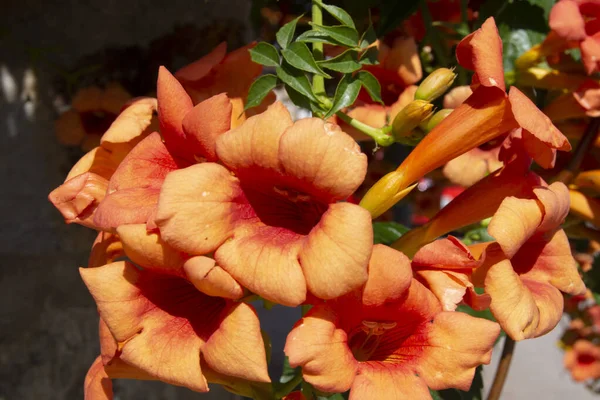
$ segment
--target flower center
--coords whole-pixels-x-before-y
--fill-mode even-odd
[[[396,327],[397,323],[395,322],[380,322],[363,320],[361,324],[350,337],[349,346],[354,356],[357,361],[368,361],[379,345],[384,334],[388,331]]]

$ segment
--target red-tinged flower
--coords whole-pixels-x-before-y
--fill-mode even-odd
[[[516,159],[497,171],[482,179],[464,191],[448,204],[426,224],[410,231],[393,244],[393,247],[411,257],[423,246],[452,231],[478,222],[494,215],[504,199],[508,196],[528,199],[533,197],[533,188],[544,184],[543,180],[534,173],[528,170],[529,164],[520,159]]]
[[[140,98],[129,103],[101,138],[100,146],[90,151],[74,165],[63,184],[50,193],[49,199],[61,213],[67,223],[77,223],[95,229],[94,216],[99,203],[104,199],[109,181],[118,166],[128,153],[145,137],[154,129],[153,116],[156,110],[156,100],[149,98]]]
[[[576,381],[580,382],[592,379],[596,379],[600,378],[600,348],[588,340],[581,339],[575,342],[572,348],[567,350],[564,357],[564,366],[571,374],[572,378]]]
[[[420,283],[412,278],[410,262],[406,256],[385,246],[376,245],[369,265],[369,279],[363,287],[347,295],[313,307],[295,326],[288,336],[284,350],[292,367],[301,366],[304,379],[319,390],[326,392],[342,392],[350,390],[350,399],[430,399],[428,387],[435,390],[453,387],[468,391],[477,365],[489,363],[493,344],[499,333],[499,326],[491,321],[475,318],[463,313],[443,311],[436,297]]]
[[[554,34],[543,43],[542,47],[546,46],[557,47],[558,45],[552,42],[560,42],[564,48],[575,47],[580,47],[582,58],[587,74],[591,74],[599,70],[600,64],[600,26],[599,22],[600,12],[600,6],[597,2],[580,0],[561,0],[553,6],[549,16],[549,24]]]
[[[557,150],[567,151],[571,149],[569,142],[542,112],[518,89],[511,87],[508,94],[505,91],[502,57],[502,44],[493,18],[489,18],[480,28],[461,41],[457,48],[457,57],[460,64],[464,67],[475,71],[472,83],[474,93],[432,130],[414,149],[393,174],[399,177],[394,182],[397,192],[401,193],[412,184],[426,174],[470,150],[517,128],[521,128],[523,145],[528,154],[542,167],[547,168],[554,166]],[[375,217],[391,206],[388,192],[380,193],[381,187],[376,186],[362,200]]]
[[[194,106],[190,98],[179,83],[165,68],[160,67],[157,85],[158,109],[160,128],[160,133],[154,132],[137,145],[123,160],[110,179],[106,196],[99,205],[94,216],[94,224],[104,230],[113,231],[122,224],[131,224],[146,223],[149,229],[155,229],[154,220],[160,189],[168,173],[206,160],[211,161],[217,160],[215,152],[215,138],[230,129],[232,106],[230,101],[225,94],[216,95]]]
[[[62,144],[70,146],[80,146],[84,151],[88,151],[99,145],[101,137],[114,121],[119,114],[121,110],[132,97],[119,83],[112,83],[103,88],[93,86],[80,89],[73,98],[70,109],[61,114],[55,122],[55,129],[58,140]]]
[[[573,295],[585,294],[586,289],[573,258],[567,236],[560,227],[569,211],[569,199],[568,190],[564,184],[558,182],[546,187],[537,187],[533,189],[535,197],[531,199],[508,197],[504,200],[491,220],[488,229],[489,234],[497,240],[486,248],[483,265],[474,272],[474,280],[483,284],[484,290],[491,298],[490,309],[507,334],[515,340],[519,340],[541,336],[554,328],[560,320],[563,310],[563,292]]]
[[[473,270],[481,265],[481,260],[476,259],[465,245],[458,239],[452,236],[438,240],[421,248],[412,259],[412,267],[416,278],[436,295],[445,311],[454,311],[459,304],[463,301],[476,310],[482,310],[489,307],[489,295],[477,295],[471,276]]]
[[[554,100],[544,108],[544,113],[553,121],[564,121],[562,120],[590,117],[596,117],[600,116],[600,84],[592,80],[588,80],[574,91],[562,95]]]
[[[412,85],[421,80],[422,76],[422,68],[417,45],[414,38],[401,36],[377,42],[378,54],[378,65],[368,66],[362,67],[367,71],[371,72],[377,78],[381,85],[382,91],[382,98],[385,104],[392,104],[404,90],[407,86]],[[372,101],[364,92],[360,98],[366,101]]]
[[[305,119],[292,123],[290,114],[281,103],[274,103],[266,112],[250,118],[241,126],[216,138],[216,154],[221,163],[203,163],[172,172],[167,176],[161,189],[156,220],[162,239],[173,248],[191,255],[213,254],[217,264],[243,286],[268,300],[287,305],[297,305],[305,301],[308,291],[322,299],[335,298],[359,287],[367,279],[367,265],[372,246],[371,218],[367,211],[352,203],[335,203],[350,196],[362,182],[366,172],[366,157],[353,139],[341,131],[339,127],[315,118]]]
[[[282,398],[282,400],[306,400],[306,398],[302,393],[301,391],[296,391],[289,393],[289,394]]]
[[[375,128],[383,128],[389,121],[393,121],[398,112],[411,102],[414,98],[415,93],[418,87],[414,85],[406,87],[395,102],[389,106],[365,103],[358,101],[347,114],[352,118],[364,123]],[[335,122],[339,124],[343,131],[351,136],[358,141],[371,141],[374,139],[355,128],[340,120],[336,116]]]
[[[126,363],[129,373],[133,370],[148,377],[201,392],[209,391],[207,382],[231,382],[225,386],[236,387],[236,381],[242,389],[247,386],[270,382],[267,370],[266,355],[257,315],[251,306],[218,297],[211,297],[199,291],[186,278],[147,269],[140,269],[128,262],[117,262],[100,267],[81,269],[81,275],[96,302],[101,317],[115,341],[118,352],[110,354],[107,361],[103,356],[103,365],[110,366],[112,362]],[[108,376],[118,377],[113,375],[105,368]]]
[[[264,111],[265,107],[276,99],[272,92],[260,106],[244,112],[244,103],[247,97],[249,88],[254,81],[262,72],[262,66],[251,61],[249,50],[256,44],[253,43],[226,54],[227,45],[224,41],[204,57],[182,68],[175,73],[175,77],[179,80],[192,99],[194,105],[221,93],[226,93],[232,103],[231,124],[232,129],[245,121],[248,117]]]

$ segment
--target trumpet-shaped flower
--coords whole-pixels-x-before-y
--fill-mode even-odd
[[[251,306],[217,297],[211,297],[199,291],[185,278],[145,269],[140,270],[128,262],[117,262],[100,267],[81,269],[81,275],[96,302],[101,317],[115,341],[118,352],[102,360],[105,366],[114,362],[127,364],[127,372],[155,379],[201,392],[208,391],[207,381],[221,382],[226,376],[233,382],[246,382],[250,385],[269,382],[264,345],[257,315]],[[110,377],[110,370],[105,370]]]
[[[600,378],[600,348],[588,340],[581,339],[576,341],[573,346],[565,352],[564,361],[565,368],[571,373],[572,378],[576,381],[580,382],[592,379],[596,379]]]
[[[497,240],[486,248],[483,265],[475,271],[473,280],[482,283],[485,291],[491,298],[490,309],[507,334],[515,340],[519,340],[541,336],[553,329],[561,318],[563,307],[563,297],[561,292],[576,295],[585,293],[585,286],[579,275],[566,234],[560,227],[569,210],[569,194],[565,185],[557,182],[547,187],[537,187],[533,189],[535,197],[531,199],[523,199],[508,197],[504,200],[491,220],[487,231]]]
[[[282,103],[275,103],[266,112],[248,119],[244,124],[216,138],[216,155],[222,164],[202,163],[168,174],[161,189],[156,220],[163,240],[177,250],[197,256],[213,253],[217,264],[243,286],[269,300],[287,305],[298,305],[306,300],[307,290],[319,298],[332,299],[355,289],[364,283],[367,277],[367,265],[372,247],[371,219],[367,211],[351,203],[336,203],[352,194],[363,180],[366,172],[366,157],[355,142],[337,126],[315,118],[301,120],[294,123]]]
[[[385,246],[376,245],[369,266],[369,279],[363,287],[347,295],[314,307],[297,323],[288,336],[284,350],[292,367],[301,366],[304,379],[319,390],[326,392],[342,392],[350,390],[350,399],[430,399],[428,387],[435,390],[453,387],[468,391],[477,365],[490,362],[492,346],[499,333],[498,324],[461,313],[443,311],[436,297],[420,283],[413,279],[409,260],[404,255]]]
[[[502,44],[493,18],[489,18],[480,28],[461,41],[457,48],[457,59],[462,66],[475,72],[472,84],[474,91],[472,95],[449,115],[429,133],[409,155],[398,168],[396,173],[401,177],[397,183],[399,193],[429,172],[468,151],[516,128],[521,128],[523,145],[529,155],[543,167],[548,168],[554,165],[557,150],[567,151],[571,148],[569,142],[542,112],[520,91],[513,86],[506,94],[502,60]],[[376,210],[374,217],[385,211],[385,207],[372,206],[388,201],[388,197],[381,194],[376,189],[366,194],[364,201],[372,209]]]
[[[225,94],[217,95],[194,106],[191,100],[179,83],[165,68],[160,68],[157,88],[159,121],[161,134],[154,132],[137,145],[122,161],[108,183],[106,196],[99,205],[94,218],[94,223],[103,230],[114,231],[119,225],[128,224],[147,223],[149,228],[153,229],[159,193],[165,178],[169,172],[186,167],[203,160],[216,160],[214,147],[215,137],[230,129],[232,106]]]
[[[142,98],[129,103],[102,137],[100,146],[90,151],[75,164],[69,173],[64,183],[50,193],[49,199],[61,213],[67,223],[76,223],[96,229],[98,228],[93,220],[99,204],[104,198],[112,176],[123,159],[136,145],[153,130],[153,114],[156,110],[156,99]]]
[[[544,108],[544,113],[553,121],[561,121],[569,119],[589,117],[600,117],[600,84],[592,80],[586,80],[583,84],[574,91],[562,95],[554,100]]]

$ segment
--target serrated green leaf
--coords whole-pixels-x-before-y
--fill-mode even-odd
[[[372,24],[373,23],[370,23],[367,29],[363,34],[360,40],[360,48],[362,49],[366,48],[377,40],[377,36]]]
[[[318,0],[314,0],[320,7],[324,9],[337,20],[344,25],[355,28],[355,25],[352,18],[346,11],[339,7],[331,5],[325,5],[322,1]]]
[[[378,55],[379,53],[377,48],[375,47],[371,47],[362,53],[359,59],[359,63],[363,65],[375,65],[379,64],[378,59]]]
[[[326,34],[336,41],[346,46],[353,47],[357,47],[359,39],[357,30],[354,28],[346,26],[325,26],[314,24],[312,24],[314,30],[325,33]]]
[[[329,35],[327,33],[315,30],[310,30],[303,33],[295,39],[298,42],[319,43],[323,43],[332,45],[337,46],[343,46],[345,45],[335,40]]]
[[[377,222],[373,223],[374,240],[374,244],[381,244],[390,245],[410,230],[410,229],[401,224],[391,221],[393,222]]]
[[[278,52],[276,48],[270,44],[265,42],[259,42],[256,46],[249,50],[251,57],[252,61],[259,64],[266,66],[275,67],[279,66],[280,60]]]
[[[301,42],[292,42],[286,49],[282,50],[282,54],[285,60],[292,66],[301,70],[323,76],[327,78],[331,78],[331,76],[325,73],[317,64],[313,57],[312,53],[306,44]]]
[[[340,110],[353,104],[356,100],[360,91],[361,85],[360,81],[347,74],[340,81],[337,87],[332,106],[325,116],[322,118],[326,119],[330,117]]]
[[[277,76],[271,74],[267,74],[260,77],[252,83],[249,90],[244,110],[260,105],[266,96],[277,86],[278,80]]]
[[[303,96],[314,102],[318,102],[318,100],[314,94],[310,83],[304,72],[293,67],[286,63],[285,63],[276,69],[277,76],[286,84]]]
[[[351,73],[360,69],[361,65],[358,61],[358,52],[355,50],[349,49],[341,54],[333,58],[326,60],[318,62],[319,66],[332,70],[339,72],[346,73]]]
[[[365,71],[361,71],[357,74],[357,78],[361,81],[362,85],[367,91],[373,101],[383,104],[381,96],[381,88],[380,84],[376,78],[369,72]]]
[[[288,45],[292,42],[294,35],[296,26],[298,21],[302,16],[302,15],[289,22],[279,29],[279,30],[276,34],[276,39],[278,43],[282,49],[286,49]]]

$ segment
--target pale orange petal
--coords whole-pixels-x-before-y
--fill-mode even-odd
[[[302,250],[299,257],[310,292],[323,299],[332,299],[356,289],[365,283],[367,279],[367,265],[371,256],[373,237],[372,239],[371,217],[368,211],[356,205],[348,203],[338,203],[330,205],[318,224],[310,233]]]
[[[79,114],[76,110],[72,109],[61,114],[54,124],[54,128],[59,142],[64,145],[71,146],[77,146],[83,141],[86,136],[86,132]]]
[[[568,188],[561,182],[556,182],[547,187],[538,187],[533,189],[536,196],[543,206],[544,214],[542,221],[538,228],[538,232],[546,232],[557,228],[563,223],[569,211],[569,207],[570,205]]]
[[[123,248],[123,245],[120,239],[117,235],[107,232],[100,231],[98,234],[92,246],[87,266],[90,268],[98,267],[110,263],[119,258],[125,255]]]
[[[227,46],[227,42],[222,42],[217,46],[208,54],[196,61],[183,67],[175,73],[175,77],[183,81],[193,81],[198,80],[204,77],[217,65],[222,61],[226,54]]]
[[[398,400],[411,399],[432,399],[429,390],[422,378],[418,376],[412,371],[399,368],[377,368],[369,363],[360,364],[359,372],[351,388],[349,400],[380,399]]]
[[[112,382],[104,369],[101,356],[98,356],[89,369],[85,377],[84,386],[84,400],[113,400],[113,395]]]
[[[117,191],[107,195],[99,205],[94,215],[94,223],[101,229],[114,232],[117,227],[124,224],[133,224],[146,223],[150,217],[154,215],[154,210],[156,209],[159,195],[159,189],[149,188],[130,188]]]
[[[211,296],[227,298],[235,300],[240,299],[244,294],[244,290],[240,285],[231,275],[216,264],[215,260],[204,256],[195,256],[187,260],[183,267],[188,280],[190,280],[198,290]]]
[[[473,92],[470,86],[465,85],[463,86],[459,86],[452,89],[444,96],[443,101],[443,109],[454,109],[461,105]]]
[[[412,283],[412,271],[410,267],[410,260],[403,254],[384,245],[375,245],[369,263],[369,276],[364,288],[363,293],[362,303],[367,306],[377,306],[389,301],[397,300],[404,295],[406,291]]]
[[[556,3],[552,8],[549,15],[549,22],[550,28],[560,36],[568,40],[582,40],[587,36],[585,28],[585,21],[579,9],[579,6],[576,1],[567,0],[563,0]]]

